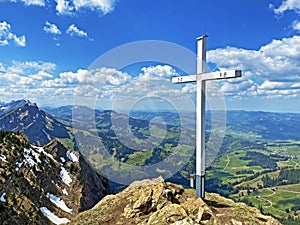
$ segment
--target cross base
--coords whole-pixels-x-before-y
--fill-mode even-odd
[[[205,198],[205,175],[196,175],[196,198],[203,198],[201,199]]]

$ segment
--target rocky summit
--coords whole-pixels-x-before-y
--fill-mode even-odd
[[[54,140],[42,147],[30,144],[27,138],[21,134],[4,131],[0,131],[0,224],[60,224],[67,223],[80,212],[91,208],[105,196],[110,193],[107,180],[105,177],[98,174],[93,169],[84,159],[80,152],[67,149],[58,141]]]
[[[83,224],[120,225],[163,225],[167,224],[178,225],[191,225],[200,224],[223,225],[277,225],[282,224],[270,216],[262,215],[258,209],[247,206],[243,203],[236,203],[217,194],[207,193],[205,200],[195,198],[195,190],[191,189],[185,189],[181,186],[166,182],[160,177],[155,179],[139,181],[134,182],[123,191],[115,195],[109,195],[104,198],[94,207],[90,210],[81,213],[68,223],[71,225]]]

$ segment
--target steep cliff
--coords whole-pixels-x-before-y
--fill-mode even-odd
[[[44,146],[40,147],[30,144],[27,138],[23,135],[4,131],[0,131],[0,212],[1,210],[0,224],[60,224],[68,222],[72,218],[80,212],[91,208],[105,196],[109,193],[108,183],[106,178],[96,173],[85,160],[80,153],[66,149],[62,144],[55,140]]]

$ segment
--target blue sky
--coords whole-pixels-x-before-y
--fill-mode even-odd
[[[148,40],[154,40],[177,44],[191,52],[196,52],[196,37],[208,33],[207,46],[208,67],[213,70],[232,69],[242,69],[244,73],[242,79],[214,82],[208,86],[209,96],[224,99],[226,109],[234,109],[300,112],[300,2],[296,0],[257,0],[249,1],[227,0],[190,0],[186,1],[170,0],[89,0],[0,0],[0,101],[7,101],[24,98],[36,102],[41,106],[57,106],[69,104],[90,102],[88,105],[97,104],[99,108],[123,107],[144,101],[143,107],[153,100],[152,104],[164,108],[156,102],[159,97],[163,105],[167,102],[177,106],[176,100],[183,103],[185,98],[194,99],[195,84],[175,85],[170,84],[171,77],[182,74],[182,68],[171,67],[167,62],[154,62],[142,63],[132,62],[133,66],[124,69],[111,67],[120,58],[112,59],[110,66],[101,64],[101,68],[90,68],[94,61],[113,49],[126,44]],[[127,49],[127,55],[121,55],[130,59],[132,53],[131,49]],[[126,103],[125,99],[131,99],[135,103]],[[116,106],[117,101],[123,103],[122,107]],[[149,53],[139,53],[141,58]]]

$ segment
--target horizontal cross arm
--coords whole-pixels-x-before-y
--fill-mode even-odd
[[[240,70],[229,70],[225,71],[220,71],[207,73],[203,73],[195,75],[191,75],[174,77],[172,79],[172,83],[176,84],[181,83],[196,82],[198,78],[198,80],[215,80],[224,79],[237,78],[242,76],[242,71]]]
[[[197,76],[195,75],[186,75],[188,76],[184,76],[174,77],[172,79],[172,83],[175,84],[181,83],[196,82],[197,80]]]
[[[237,78],[242,76],[242,71],[240,70],[229,70],[225,71],[220,71],[208,73],[197,74],[197,79],[202,80],[215,80],[224,79]]]

